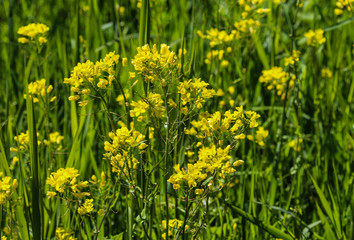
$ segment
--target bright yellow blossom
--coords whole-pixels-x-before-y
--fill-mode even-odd
[[[284,65],[286,66],[290,65],[294,65],[296,61],[297,63],[299,60],[300,55],[300,51],[296,50],[294,50],[293,49],[292,54],[291,56],[284,59]]]
[[[307,45],[312,46],[317,46],[325,42],[326,42],[326,38],[323,36],[324,32],[322,29],[316,29],[315,31],[311,30],[310,30],[304,34],[307,39]]]
[[[295,84],[295,76],[291,76],[280,67],[274,67],[269,70],[264,70],[262,71],[262,75],[259,79],[260,82],[265,84],[266,85],[268,90],[272,90],[275,89],[278,96],[280,96],[283,100],[285,97],[285,92],[287,84],[287,81],[289,81],[289,90],[293,89]]]
[[[129,131],[126,126],[122,126],[121,128],[116,130],[116,132],[110,132],[108,135],[111,140],[104,143],[104,149],[108,153],[104,154],[104,158],[110,160],[112,167],[112,172],[122,173],[127,174],[128,171],[132,169],[136,169],[138,164],[138,160],[133,156],[129,152],[130,149],[135,147],[138,148],[142,146],[141,148],[147,148],[146,144],[142,142],[144,140],[144,136],[139,132],[133,129]]]
[[[168,236],[170,236],[175,235],[177,230],[181,230],[183,226],[183,221],[176,219],[169,219],[168,230]],[[167,227],[167,222],[166,220],[162,220],[161,226],[162,224],[163,229],[166,229]],[[163,239],[167,239],[166,237],[166,233],[163,233],[162,236]],[[189,226],[187,225],[185,225],[184,229],[187,230],[189,229]]]
[[[62,147],[61,143],[64,138],[65,137],[61,136],[59,132],[53,132],[55,133],[50,133],[49,136],[49,141],[47,140],[42,141],[48,146],[52,144],[55,148],[55,149],[59,151],[60,149],[61,151]]]
[[[34,82],[29,83],[28,86],[28,92],[31,100],[32,98],[33,100],[33,102],[36,103],[40,101],[40,99],[41,99],[52,92],[53,88],[53,86],[51,85],[46,86],[46,79],[42,79]],[[56,98],[57,97],[52,97],[49,102],[53,102]],[[26,94],[24,94],[24,99],[26,99]]]
[[[51,187],[55,188],[55,191],[59,193],[64,193],[64,191],[69,191],[74,197],[81,198],[90,194],[82,191],[81,193],[81,189],[88,186],[88,182],[86,181],[77,182],[77,178],[79,175],[78,170],[77,170],[73,168],[61,168],[56,172],[54,172],[47,178],[46,183],[50,185]],[[54,193],[50,192],[48,192],[49,196],[54,196]]]
[[[93,203],[92,205],[93,199],[86,199],[83,205],[81,205],[78,209],[78,213],[81,215],[86,215],[92,212],[93,210]]]
[[[340,15],[344,13],[345,11],[352,12],[353,12],[353,10],[354,0],[337,0],[336,5],[337,8],[335,8],[334,12],[336,15]]]
[[[328,79],[332,78],[333,74],[331,70],[328,68],[324,68],[321,70],[321,74],[322,78]]]
[[[62,228],[57,228],[56,231],[56,240],[77,240],[77,238],[74,238],[72,235],[73,233],[69,231],[66,231]]]
[[[29,42],[33,42],[37,40],[35,39],[38,39],[38,41],[42,46],[42,44],[47,42],[47,38],[46,40],[45,35],[49,30],[49,27],[44,24],[38,23],[32,23],[30,24],[19,28],[19,29],[17,33],[22,36],[18,40],[19,43],[25,44]]]
[[[219,31],[218,29],[212,28],[208,30],[207,30],[205,36],[201,31],[197,31],[197,33],[201,38],[210,40],[210,45],[212,48],[218,45],[223,44],[227,44],[235,39],[236,39],[237,32],[234,30],[229,34],[225,31]]]
[[[248,135],[247,138],[252,141],[255,140],[255,142],[259,144],[260,146],[264,146],[265,145],[264,141],[264,137],[265,138],[269,135],[269,131],[268,130],[264,130],[264,127],[259,127],[257,131],[256,130],[256,134],[254,138],[252,135]]]
[[[162,99],[160,94],[156,93],[149,92],[148,97],[138,101],[138,102],[133,101],[130,105],[134,108],[130,111],[130,116],[133,117],[137,117],[138,121],[142,121],[146,119],[148,117],[153,117],[162,118],[165,116],[164,112],[165,108],[163,105],[164,103]]]
[[[12,198],[12,194],[15,190],[17,187],[17,180],[15,179],[12,180],[11,177],[7,176],[4,177],[2,172],[0,172],[0,205],[2,205],[6,204],[6,202]]]
[[[143,75],[145,82],[149,81],[153,82],[158,79],[158,77],[162,71],[172,71],[175,66],[176,66],[177,62],[177,58],[174,52],[169,50],[169,46],[165,44],[160,44],[160,50],[159,52],[155,43],[152,48],[147,44],[137,48],[138,53],[137,54],[132,61],[133,66],[138,73]]]
[[[64,83],[71,85],[71,92],[76,94],[71,96],[69,98],[70,101],[76,101],[80,99],[80,95],[86,96],[92,92],[107,88],[107,86],[111,86],[112,82],[115,78],[115,72],[114,68],[118,63],[120,56],[114,52],[110,52],[101,60],[94,63],[89,60],[83,63],[78,63],[74,68],[71,73],[70,78],[64,78]],[[80,106],[86,106],[88,102],[83,102]]]

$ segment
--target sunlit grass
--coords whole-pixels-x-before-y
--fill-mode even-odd
[[[44,1],[8,0],[1,2],[0,39],[0,60],[2,85],[0,92],[0,236],[9,239],[273,239],[350,239],[354,238],[353,163],[354,131],[353,125],[354,65],[353,1],[337,0],[322,2],[313,0],[267,1],[162,1],[158,0],[106,1],[85,0],[71,1]],[[29,29],[20,28],[32,23],[42,23],[49,27],[49,31],[42,25],[30,25]]]

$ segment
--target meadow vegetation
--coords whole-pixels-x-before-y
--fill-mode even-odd
[[[354,91],[354,0],[170,0],[76,0],[56,1],[0,0],[0,82],[0,239],[56,239],[60,240],[95,239],[354,239],[354,113],[353,95]]]

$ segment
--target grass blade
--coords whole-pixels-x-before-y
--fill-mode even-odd
[[[286,240],[293,240],[294,238],[280,230],[271,225],[263,223],[258,219],[247,213],[241,209],[228,203],[226,203],[227,208],[228,207],[234,212],[238,215],[242,216],[242,217],[259,227],[273,236],[277,238],[280,238]]]

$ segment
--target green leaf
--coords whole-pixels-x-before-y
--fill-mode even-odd
[[[270,67],[268,58],[266,54],[262,45],[262,42],[260,41],[259,34],[255,35],[252,35],[252,37],[256,45],[256,47],[257,53],[265,69],[269,69]]]
[[[123,240],[124,233],[123,232],[117,235],[112,236],[111,239],[112,240]]]
[[[329,203],[326,199],[322,191],[317,184],[313,177],[310,174],[310,177],[312,181],[319,196],[321,203],[325,210],[332,223],[334,223],[333,214],[331,207]]]
[[[228,207],[234,212],[238,215],[242,216],[242,217],[259,227],[273,236],[277,238],[280,238],[286,240],[293,240],[294,238],[288,234],[278,229],[271,225],[265,223],[256,218],[239,208],[228,203],[226,203],[227,207]]]
[[[339,28],[354,21],[354,17],[347,19],[340,22],[331,26],[324,28],[323,27],[323,31],[331,31]]]
[[[317,211],[318,213],[322,223],[324,224],[325,234],[325,238],[328,239],[337,239],[334,233],[329,225],[327,218],[325,217],[320,207],[319,207],[317,202],[316,201],[316,205]]]

